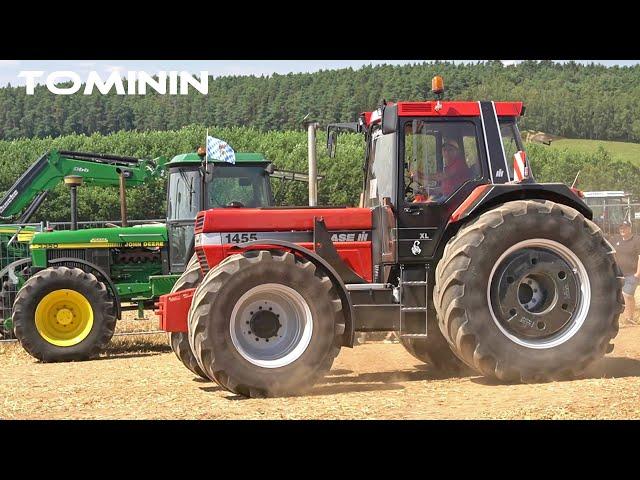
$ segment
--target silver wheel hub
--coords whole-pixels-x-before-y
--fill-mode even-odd
[[[530,239],[518,243],[509,248],[499,257],[490,274],[487,292],[487,298],[491,316],[502,333],[514,342],[525,347],[537,349],[553,348],[569,340],[581,327],[588,313],[591,297],[589,277],[584,265],[573,251],[561,243],[547,239]]]
[[[307,302],[296,290],[281,284],[271,283],[256,286],[244,293],[237,301],[232,312],[229,325],[232,342],[239,354],[252,364],[266,368],[276,368],[285,366],[295,361],[304,353],[310,342],[313,329],[313,319]]]

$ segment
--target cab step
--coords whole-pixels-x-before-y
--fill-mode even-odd
[[[400,335],[401,338],[412,339],[417,338],[415,339],[426,338],[429,336],[426,334],[404,334]]]
[[[426,312],[428,308],[424,307],[402,307],[401,310],[407,312]]]

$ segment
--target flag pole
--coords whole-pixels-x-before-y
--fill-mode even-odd
[[[208,161],[208,139],[209,137],[208,126],[206,130],[205,145],[205,166]]]

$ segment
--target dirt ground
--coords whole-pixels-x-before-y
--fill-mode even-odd
[[[7,419],[636,419],[640,418],[640,326],[622,327],[615,341],[615,350],[593,368],[584,379],[533,385],[499,385],[478,376],[455,378],[438,378],[430,368],[411,357],[400,345],[374,342],[342,350],[329,375],[306,396],[274,399],[246,399],[222,390],[215,384],[196,378],[177,360],[169,349],[164,334],[116,337],[103,357],[93,361],[62,364],[43,364],[36,361],[15,344],[0,343],[0,418]],[[128,320],[120,323],[119,331],[133,331],[154,326],[152,322],[136,322]]]

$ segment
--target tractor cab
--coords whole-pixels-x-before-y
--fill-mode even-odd
[[[236,164],[209,159],[204,170],[203,158],[195,152],[175,156],[167,165],[168,171],[167,225],[169,240],[169,252],[170,272],[182,272],[191,257],[194,247],[194,219],[199,211],[214,208],[258,207],[273,206],[274,200],[269,178],[274,169],[271,163],[260,153],[236,153]]]
[[[517,181],[522,184],[533,183],[533,177],[527,164],[527,176],[523,180],[514,169],[516,154],[525,157],[523,144],[516,121],[525,111],[522,102],[477,102],[445,101],[440,99],[442,91],[435,89],[437,101],[384,103],[377,110],[361,113],[358,122],[328,125],[328,148],[330,157],[335,154],[338,133],[347,131],[363,133],[365,137],[365,150],[363,188],[360,206],[372,208],[376,225],[380,227],[389,241],[381,243],[374,251],[374,264],[381,267],[376,281],[389,281],[390,268],[383,267],[402,263],[422,263],[434,259],[443,243],[450,234],[449,226],[482,195],[488,194],[489,185],[491,189],[512,185]]]

